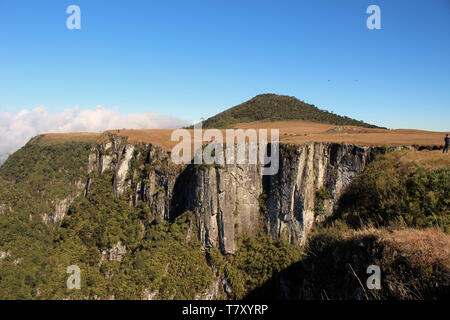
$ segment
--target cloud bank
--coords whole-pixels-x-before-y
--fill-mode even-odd
[[[79,108],[68,109],[56,114],[51,114],[43,107],[38,107],[31,110],[22,110],[16,114],[8,113],[0,113],[0,164],[5,161],[9,154],[13,153],[27,142],[31,138],[41,133],[60,132],[97,132],[112,129],[119,129],[123,128],[132,129],[146,129],[169,128],[175,128],[187,125],[187,122],[173,117],[161,116],[153,112],[147,112],[136,114],[130,114],[122,115],[115,109],[108,109],[101,106],[92,109],[82,110]]]

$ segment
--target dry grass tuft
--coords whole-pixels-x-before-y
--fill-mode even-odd
[[[392,232],[384,232],[381,239],[389,244],[394,249],[401,252],[407,256],[410,261],[415,267],[424,268],[431,265],[440,265],[444,270],[450,271],[450,235],[449,235],[438,229],[435,228],[421,229],[406,229],[396,230]]]
[[[408,258],[412,266],[419,268],[425,268],[432,265],[438,265],[448,272],[450,272],[450,235],[437,228],[416,229],[412,228],[405,228],[393,230],[383,229],[379,229],[372,227],[367,227],[355,231],[350,229],[342,234],[342,240],[355,240],[373,237],[391,253],[399,253]]]

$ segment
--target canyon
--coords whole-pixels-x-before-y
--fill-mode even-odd
[[[84,187],[86,196],[93,179],[109,170],[113,172],[111,191],[117,197],[127,197],[131,206],[136,206],[141,201],[148,204],[154,219],[171,221],[187,210],[195,213],[199,239],[203,248],[219,248],[225,254],[233,254],[237,249],[236,239],[245,235],[253,235],[264,229],[274,239],[282,239],[299,246],[303,245],[314,222],[319,221],[332,214],[340,194],[351,181],[376,155],[385,151],[382,147],[363,147],[350,144],[326,143],[280,144],[278,173],[272,176],[263,176],[260,171],[261,165],[242,164],[220,165],[177,165],[170,160],[170,152],[151,144],[129,144],[124,137],[109,134],[109,140],[99,144],[90,151],[88,170],[89,177]],[[317,199],[317,191],[325,188],[329,194],[328,199]],[[73,196],[62,201],[67,209]],[[57,220],[61,220],[63,216],[58,208]]]

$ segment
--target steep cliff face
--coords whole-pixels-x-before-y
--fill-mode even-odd
[[[296,245],[302,245],[315,220],[320,220],[331,213],[341,192],[375,155],[383,150],[379,148],[329,143],[312,143],[301,145],[280,145],[280,165],[278,173],[272,176],[262,176],[259,165],[174,165],[170,159],[170,153],[158,147],[147,144],[132,145],[122,139],[112,138],[111,141],[98,145],[89,156],[89,170],[91,174],[86,187],[88,193],[90,180],[95,178],[94,171],[101,175],[107,170],[113,170],[112,192],[118,197],[128,197],[132,206],[148,205],[153,219],[172,220],[185,211],[193,211],[197,216],[198,236],[204,248],[219,248],[224,253],[230,254],[236,252],[238,240],[241,236],[256,234],[263,228],[273,239],[284,239]],[[328,195],[325,199],[317,196],[318,190],[325,190]]]
[[[184,189],[184,195],[180,198],[183,209],[195,212],[198,218],[199,237],[206,248],[219,247],[223,253],[233,253],[237,250],[236,239],[244,234],[256,234],[261,227],[261,220],[260,207],[258,199],[262,191],[262,181],[259,171],[259,167],[255,165],[231,165],[226,167],[218,166],[209,166],[191,167],[186,170],[180,182],[180,189]]]
[[[51,202],[51,207],[55,210],[49,214],[45,213],[43,214],[42,219],[45,224],[57,223],[62,221],[68,210],[73,201],[80,195],[81,195],[81,191],[83,187],[83,183],[80,182],[76,184],[76,190],[72,194],[61,200],[55,200]]]
[[[311,143],[303,145],[286,145],[280,149],[280,168],[277,175],[265,177],[264,194],[267,198],[266,206],[267,210],[265,223],[268,233],[274,238],[281,238],[295,244],[303,244],[315,220],[320,220],[331,214],[343,189],[348,186],[354,176],[361,172],[366,164],[373,159],[374,154],[382,151],[378,148],[368,147],[360,147],[352,145],[321,143]],[[328,195],[325,199],[320,199],[316,193],[320,190],[325,190]]]

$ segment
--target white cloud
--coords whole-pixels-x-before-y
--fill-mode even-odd
[[[112,129],[120,129],[124,128],[131,129],[175,128],[187,125],[187,122],[181,120],[176,118],[158,115],[153,112],[147,112],[136,114],[130,114],[122,115],[118,111],[105,108],[100,105],[93,109],[83,110],[79,108],[68,109],[56,114],[52,114],[46,111],[44,107],[38,107],[31,110],[22,110],[16,114],[8,113],[0,113],[0,164],[12,153],[21,147],[31,138],[41,133],[60,132],[97,132]]]

